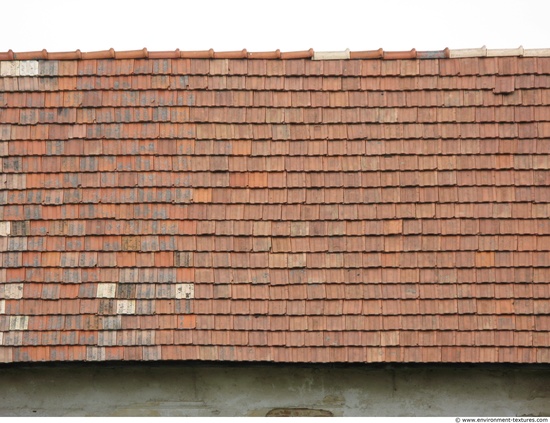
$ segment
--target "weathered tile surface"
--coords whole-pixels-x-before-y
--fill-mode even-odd
[[[550,58],[498,57],[408,60],[356,59],[317,62],[309,59],[127,59],[0,61],[0,357],[5,361],[96,360],[204,360],[308,362],[548,362],[550,314]]]

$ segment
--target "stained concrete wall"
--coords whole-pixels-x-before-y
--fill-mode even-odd
[[[525,367],[481,366],[338,366],[228,365],[196,363],[148,365],[103,363],[90,365],[61,365],[5,366],[0,368],[0,415],[5,416],[254,416],[279,415],[393,416],[550,416],[550,366]]]

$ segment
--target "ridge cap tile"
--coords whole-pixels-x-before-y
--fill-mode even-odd
[[[550,49],[543,48],[531,49],[524,49],[523,47],[506,49],[488,49],[484,46],[480,48],[466,49],[451,49],[447,48],[437,51],[418,51],[414,48],[409,51],[385,51],[381,49],[370,51],[351,51],[347,49],[340,51],[315,51],[311,49],[303,51],[285,52],[278,50],[271,52],[250,52],[246,49],[235,51],[229,51],[217,52],[212,49],[201,51],[182,51],[178,49],[171,51],[150,51],[146,48],[138,50],[126,50],[116,51],[112,48],[102,51],[82,52],[78,50],[71,52],[49,52],[45,49],[40,51],[20,52],[14,52],[10,49],[6,52],[0,52],[0,61],[55,60],[61,60],[124,59],[141,59],[145,58],[156,59],[247,59],[251,60],[264,59],[302,59],[325,60],[374,59],[394,60],[399,59],[433,59],[479,57],[505,57],[509,56],[524,57],[550,57]]]

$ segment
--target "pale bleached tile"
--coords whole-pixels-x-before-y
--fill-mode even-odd
[[[35,76],[39,75],[39,70],[38,61],[32,60],[28,60],[30,61],[23,61],[19,62],[19,75],[22,76]]]
[[[180,284],[176,284],[176,298],[179,299],[190,299],[194,298],[194,284],[190,283],[178,283]]]
[[[99,283],[97,287],[97,295],[95,295],[99,298],[115,298],[116,294],[116,283]]]
[[[4,284],[4,298],[9,299],[21,299],[23,296],[23,283],[12,283],[8,284]]]
[[[4,61],[0,62],[0,76],[5,77],[10,77],[19,76],[20,62],[18,61]]]
[[[28,328],[29,316],[10,316],[9,329],[12,330],[27,330]]]
[[[134,300],[118,300],[117,303],[117,314],[133,314],[135,313],[136,305],[136,301]]]
[[[6,236],[10,235],[10,231],[11,223],[10,221],[0,221],[0,236]]]

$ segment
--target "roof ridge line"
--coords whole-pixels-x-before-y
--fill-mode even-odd
[[[550,48],[525,49],[521,46],[513,49],[487,49],[485,45],[480,48],[466,49],[452,49],[446,48],[442,50],[428,51],[418,51],[414,48],[409,51],[385,51],[381,48],[377,50],[359,51],[352,51],[348,49],[341,51],[314,51],[311,47],[309,50],[286,52],[282,52],[278,49],[274,51],[262,52],[250,52],[246,49],[235,51],[216,52],[212,49],[199,51],[182,51],[178,49],[171,51],[149,51],[145,48],[138,50],[131,50],[117,51],[112,48],[100,51],[84,52],[78,50],[70,52],[49,52],[45,49],[40,51],[20,52],[15,52],[11,49],[6,52],[0,52],[0,61],[51,60],[77,60],[100,59],[172,59],[181,58],[188,59],[192,58],[200,59],[290,59],[335,60],[364,59],[381,59],[388,60],[411,59],[465,58],[482,57],[550,57]]]
[[[469,49],[450,49],[450,58],[461,58],[484,57],[550,57],[550,49],[546,48],[530,49],[524,49],[523,45],[517,48],[505,49],[488,49],[485,45],[479,48]]]

